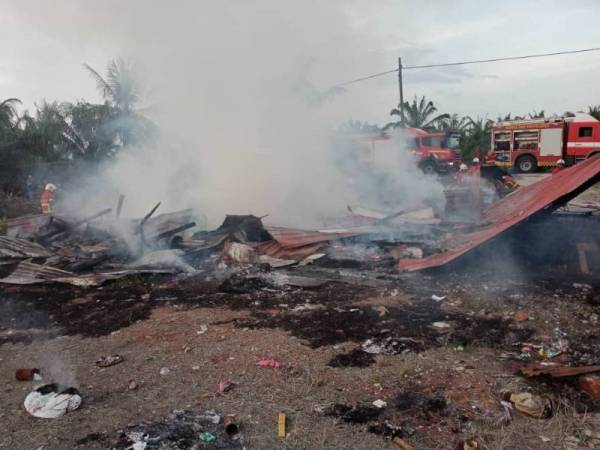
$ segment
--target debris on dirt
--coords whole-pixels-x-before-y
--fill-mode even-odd
[[[202,324],[196,332],[197,335],[201,335],[207,332],[208,330],[208,326],[206,324]]]
[[[384,306],[376,306],[372,309],[378,313],[379,317],[385,317],[389,312],[389,310]]]
[[[168,367],[162,367],[159,372],[160,375],[163,376],[169,375],[171,371]]]
[[[554,378],[567,377],[597,372],[600,372],[600,365],[572,367],[557,363],[553,364],[545,363],[530,363],[520,367],[519,370],[522,374],[528,377],[536,377],[542,375],[547,375]]]
[[[82,398],[76,388],[63,386],[55,383],[42,386],[29,393],[24,400],[24,406],[28,413],[35,417],[42,418],[56,418],[74,410],[78,409],[81,404]]]
[[[387,420],[368,427],[368,431],[375,434],[390,438],[397,437],[409,437],[414,435],[415,431],[408,423],[404,423],[401,425],[396,425]]]
[[[369,339],[362,343],[361,346],[364,352],[371,354],[395,355],[411,351],[419,352],[424,350],[425,347],[423,343],[412,338],[404,337],[400,337],[396,338],[392,337],[387,337],[383,338],[375,338]]]
[[[121,355],[115,354],[116,355],[102,356],[95,362],[98,367],[105,368],[116,365],[124,361],[124,359]]]
[[[444,415],[446,410],[448,407],[448,403],[442,391],[431,394],[424,394],[414,390],[407,390],[397,395],[395,401],[395,405],[398,410],[426,418],[429,418],[434,415]]]
[[[431,299],[437,302],[439,302],[444,300],[448,297],[446,296],[440,296],[433,294],[431,297]]]
[[[526,321],[529,319],[529,315],[527,311],[525,311],[519,310],[521,311],[516,311],[513,317],[515,321],[520,322]]]
[[[430,325],[433,325],[431,326],[437,329],[446,329],[451,328],[451,324],[441,321],[437,321],[439,322],[434,322]]]
[[[212,442],[216,440],[216,436],[209,432],[203,432],[199,435],[199,439],[204,442]]]
[[[204,448],[203,443],[210,443],[211,447],[226,450],[240,450],[244,448],[243,435],[239,433],[230,436],[225,432],[225,428],[218,426],[221,422],[221,416],[213,411],[207,411],[175,410],[166,417],[153,422],[144,421],[129,425],[124,429],[118,431],[118,441],[111,447],[117,450],[131,449],[137,441],[145,444],[144,448],[148,450],[162,449],[167,450],[174,450],[188,448]]]
[[[338,367],[342,368],[347,367],[367,367],[374,363],[375,363],[375,357],[370,353],[363,350],[359,348],[356,348],[347,353],[339,354],[335,356],[329,361],[327,365],[331,367]]]
[[[403,439],[397,436],[392,439],[392,442],[404,450],[413,450],[413,446],[408,443]]]
[[[323,408],[323,414],[327,416],[336,417],[348,423],[365,423],[376,420],[383,411],[379,408],[370,406],[350,406],[339,403],[334,403]]]
[[[510,394],[509,399],[517,410],[530,416],[537,418],[548,418],[552,413],[552,404],[550,400],[526,392],[524,393]]]
[[[219,382],[217,386],[217,393],[222,394],[226,393],[232,390],[236,385],[237,384],[230,381],[222,381],[224,382]]]
[[[592,399],[600,401],[600,375],[596,374],[587,374],[581,375],[578,379],[578,383],[581,390],[590,396]]]
[[[236,417],[235,415],[227,415],[223,417],[223,422],[224,428],[226,433],[230,436],[236,435],[239,431],[239,425],[237,424]]]
[[[128,386],[128,390],[137,390],[139,387],[138,383],[134,380],[132,378],[129,382]]]
[[[21,381],[33,381],[35,377],[35,374],[39,376],[40,372],[40,370],[36,368],[21,368],[16,370],[15,375],[16,380]]]
[[[284,367],[287,365],[284,363],[271,358],[263,358],[256,363],[257,366],[265,368],[267,367],[272,368],[279,368]]]
[[[378,399],[374,401],[371,404],[377,408],[381,409],[387,406],[387,402],[384,401],[380,399]]]
[[[281,411],[278,415],[278,437],[283,438],[287,437],[286,436],[286,414],[282,412]]]

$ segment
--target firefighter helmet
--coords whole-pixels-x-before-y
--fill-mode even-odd
[[[56,189],[57,189],[55,185],[51,183],[47,183],[45,187],[45,190],[52,192],[56,191]]]
[[[472,162],[475,164],[479,164],[479,162],[480,162],[478,157],[474,157],[476,158],[473,158]]]
[[[460,171],[464,171],[463,172],[468,170],[468,166],[464,163],[461,163],[459,167]]]
[[[561,159],[560,158],[557,162],[557,165],[562,166],[560,165],[565,165],[565,160]]]

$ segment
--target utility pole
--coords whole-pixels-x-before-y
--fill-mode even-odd
[[[401,57],[399,57],[398,60],[398,72],[399,94],[399,99],[400,117],[400,121],[403,128],[405,125],[404,108],[403,91],[402,68],[402,64]]]

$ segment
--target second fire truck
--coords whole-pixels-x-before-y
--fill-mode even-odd
[[[588,114],[583,113],[567,114],[562,117],[506,121],[497,123],[492,130],[492,149],[496,166],[504,167],[516,167],[520,172],[527,173],[535,172],[538,167],[551,167],[556,166],[558,161],[562,159],[570,166],[578,161],[585,159],[600,152],[600,122]]]

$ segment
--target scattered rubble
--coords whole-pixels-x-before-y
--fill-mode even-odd
[[[204,448],[203,443],[210,444],[210,448],[229,450],[244,449],[243,435],[239,432],[228,434],[225,426],[220,426],[224,418],[219,414],[213,411],[174,410],[168,417],[152,422],[145,421],[130,425],[124,429],[117,431],[118,439],[111,447],[117,450],[124,450],[133,448],[137,444],[137,448],[173,450],[195,448]]]
[[[116,365],[124,361],[124,358],[120,355],[116,354],[116,355],[105,356],[101,356],[96,362],[96,365],[101,368],[104,368]]]

